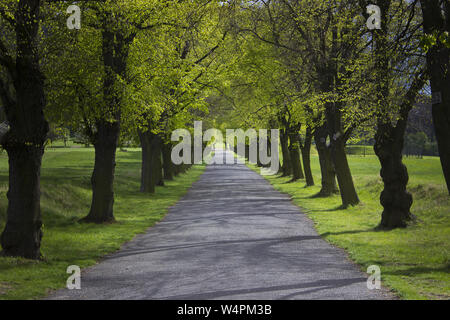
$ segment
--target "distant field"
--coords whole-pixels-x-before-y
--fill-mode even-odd
[[[141,157],[140,149],[128,149],[128,152],[117,151],[117,166],[115,184],[115,215],[118,222],[111,225],[80,224],[76,222],[88,213],[91,199],[90,178],[93,169],[94,153],[93,148],[67,148],[47,149],[44,156],[42,168],[42,191],[41,204],[44,226],[44,235],[42,243],[42,252],[46,260],[41,262],[12,258],[0,258],[0,299],[30,299],[43,296],[48,290],[63,287],[67,278],[66,267],[73,264],[84,267],[95,264],[99,258],[120,248],[121,244],[133,238],[137,233],[141,233],[161,219],[167,211],[168,207],[174,204],[187,190],[203,171],[204,166],[195,166],[186,174],[179,176],[173,181],[166,183],[166,187],[157,187],[156,195],[144,195],[139,192]],[[6,152],[0,154],[0,231],[4,228],[7,204],[8,170]]]
[[[408,168],[410,179],[408,190],[413,194],[414,200],[412,211],[418,218],[418,223],[407,228],[386,232],[377,232],[373,230],[380,221],[382,208],[379,202],[379,196],[383,186],[379,173],[380,167],[376,156],[348,156],[355,184],[362,203],[355,207],[345,210],[338,209],[341,203],[339,195],[324,199],[315,199],[311,197],[320,191],[320,170],[317,157],[315,154],[312,158],[312,169],[317,186],[310,188],[304,188],[305,182],[287,183],[290,178],[268,177],[266,178],[279,190],[292,196],[294,202],[305,210],[315,223],[318,232],[330,242],[346,250],[352,260],[359,264],[365,272],[368,265],[380,265],[383,283],[393,289],[403,299],[450,299],[450,201],[438,158],[426,156],[422,159],[408,158],[404,161]]]

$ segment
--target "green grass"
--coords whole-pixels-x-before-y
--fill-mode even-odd
[[[68,276],[66,270],[68,265],[78,265],[83,268],[94,264],[103,256],[119,249],[123,243],[132,239],[136,234],[141,233],[160,220],[166,213],[168,208],[175,203],[188,189],[204,170],[204,166],[195,166],[185,174],[179,176],[174,181],[166,182],[166,187],[157,187],[156,194],[148,195],[139,193],[141,152],[137,149],[128,149],[128,152],[117,152],[117,164],[115,184],[115,215],[117,223],[108,225],[80,224],[76,221],[88,213],[91,199],[90,178],[93,167],[94,153],[92,148],[46,149],[43,161],[41,185],[41,204],[44,226],[44,236],[42,242],[42,252],[45,259],[39,262],[22,259],[0,257],[0,299],[33,299],[45,296],[50,290],[64,287]],[[0,154],[0,229],[3,231],[7,205],[6,195],[8,184],[8,170],[6,152]]]
[[[281,178],[277,176],[267,176],[267,180],[277,189],[291,196],[294,203],[301,207],[314,222],[318,233],[331,243],[346,250],[351,258],[365,271],[369,265],[380,265],[383,284],[392,289],[402,299],[450,299],[450,201],[438,158],[426,157],[422,159],[409,158],[404,160],[408,168],[410,179],[408,190],[413,194],[414,200],[412,211],[418,218],[418,222],[408,228],[389,231],[374,231],[380,221],[382,208],[378,200],[383,187],[379,174],[380,167],[376,156],[348,156],[355,184],[361,201],[360,205],[345,210],[339,209],[341,202],[339,195],[328,198],[311,198],[320,191],[320,186],[307,188],[304,181],[288,183],[289,178]],[[320,171],[317,156],[312,156],[312,168],[316,184],[320,185]]]

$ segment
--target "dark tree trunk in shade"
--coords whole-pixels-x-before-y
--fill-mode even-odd
[[[260,158],[260,139],[259,134],[256,139],[257,161],[257,166],[259,167],[263,167],[265,166],[261,163]]]
[[[38,259],[41,257],[40,246],[42,235],[41,227],[42,225],[40,207],[40,170],[43,148],[38,148],[22,146],[8,146],[7,151],[9,159],[9,189],[7,195],[8,199],[7,222],[1,238],[1,242],[4,254],[8,256],[19,256],[31,259]]]
[[[92,200],[89,214],[80,221],[82,222],[106,223],[115,221],[113,211],[114,197],[114,193],[113,189],[116,163],[115,160],[117,147],[120,131],[120,127],[117,121],[113,123],[104,120],[97,123],[97,129],[96,140],[94,144],[95,152],[95,157],[94,170],[91,178],[92,192]]]
[[[142,150],[141,173],[141,184],[140,191],[144,193],[155,193],[155,186],[164,186],[162,168],[162,142],[161,138],[157,135],[153,134],[150,130],[144,132],[140,131],[139,136],[141,143]]]
[[[315,132],[314,137],[319,158],[319,162],[321,171],[321,181],[322,183],[320,193],[316,196],[323,197],[327,197],[333,194],[338,192],[336,184],[335,173],[332,162],[331,158],[331,154],[329,149],[327,145],[327,131],[326,124],[316,128]]]
[[[257,156],[258,166],[267,168],[270,167],[270,163],[266,164],[263,164],[261,161],[260,156],[260,152],[263,152],[263,154],[265,153],[269,158],[271,154],[271,143],[270,134],[269,134],[266,140],[266,146],[262,149],[264,150],[260,150],[260,139],[258,135],[257,144]]]
[[[389,117],[380,117],[378,120],[377,131],[375,135],[375,141],[374,150],[380,162],[381,166],[380,175],[385,185],[380,197],[380,202],[383,207],[382,218],[378,229],[391,229],[405,227],[416,218],[410,211],[413,200],[411,195],[406,189],[408,182],[408,172],[406,167],[402,162],[402,154],[404,142],[404,137],[406,129],[408,116],[418,93],[426,82],[426,78],[418,75],[413,82],[403,100],[403,104],[400,106],[399,119],[394,127]]]
[[[152,167],[154,171],[155,178],[155,182],[157,186],[164,186],[163,170],[162,155],[162,147],[163,143],[161,138],[157,135],[156,134],[153,138],[152,143],[152,152],[151,150],[152,158]]]
[[[300,159],[300,154],[299,139],[298,134],[296,130],[294,131],[293,129],[293,131],[289,133],[289,148],[288,146],[290,156],[292,171],[292,181],[296,181],[300,179],[304,179],[304,175],[302,165]]]
[[[7,256],[17,256],[32,259],[41,259],[40,249],[42,234],[42,226],[40,206],[40,170],[46,136],[49,128],[43,113],[45,103],[43,76],[39,68],[39,58],[37,44],[39,26],[40,0],[20,0],[17,5],[17,9],[14,16],[16,25],[16,58],[6,56],[5,72],[9,73],[13,83],[15,95],[8,90],[5,83],[0,80],[0,96],[10,128],[9,132],[2,138],[2,143],[7,152],[9,159],[9,188],[7,193],[8,203],[5,228],[1,236],[2,253]]]
[[[179,175],[181,171],[180,170],[180,165],[174,165],[173,170],[174,177],[180,176]]]
[[[300,144],[303,163],[304,171],[305,172],[306,184],[307,187],[314,186],[314,179],[312,173],[310,159],[311,148],[312,142],[312,137],[313,137],[311,128],[307,127],[304,141]]]
[[[432,107],[432,116],[439,153],[444,176],[449,194],[450,194],[450,96],[450,49],[443,44],[438,38],[435,45],[427,51],[427,62],[432,92],[438,99],[434,103]],[[423,18],[424,30],[426,34],[431,35],[435,33],[442,34],[446,32],[450,33],[450,1],[444,1],[443,12],[439,0],[420,0],[423,14]]]
[[[169,181],[174,179],[174,166],[171,159],[172,145],[169,143],[164,143],[162,146],[163,167],[164,175],[164,179]]]
[[[285,129],[280,129],[280,141],[282,152],[282,158],[283,156],[282,163],[282,175],[283,177],[290,176],[292,173],[292,168],[291,163],[290,154],[288,146],[288,136]]]
[[[144,132],[140,131],[138,132],[139,136],[142,150],[141,171],[141,179],[140,192],[147,193],[155,193],[155,182],[152,170],[152,154],[151,156],[152,148],[152,134],[148,131]]]

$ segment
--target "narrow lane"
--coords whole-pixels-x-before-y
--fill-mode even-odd
[[[210,165],[186,195],[173,207],[162,221],[124,246],[120,251],[109,256],[97,265],[82,272],[81,290],[59,290],[48,298],[53,299],[389,299],[389,295],[380,291],[366,289],[367,275],[359,271],[357,266],[350,262],[343,251],[330,245],[317,234],[310,219],[305,216],[298,207],[292,204],[288,196],[278,192],[262,177],[245,166],[246,165]],[[224,156],[223,151],[216,151],[216,156]]]

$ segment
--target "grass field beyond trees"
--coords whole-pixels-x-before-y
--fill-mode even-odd
[[[414,200],[411,212],[417,216],[417,223],[405,229],[398,229],[391,231],[374,231],[380,221],[382,208],[378,200],[383,187],[379,173],[380,167],[376,156],[348,156],[355,184],[361,201],[360,205],[345,210],[340,209],[341,201],[339,195],[328,198],[313,198],[319,191],[321,187],[304,188],[305,182],[288,183],[291,178],[283,178],[276,176],[265,177],[276,189],[291,196],[294,203],[301,207],[314,222],[319,234],[333,244],[346,250],[352,260],[359,264],[364,271],[371,265],[378,265],[381,269],[382,283],[392,289],[402,299],[450,299],[450,202],[438,157],[426,157],[422,159],[408,158],[404,160],[409,172],[410,179],[408,189],[413,194]],[[317,156],[312,156],[312,167],[316,184],[320,186],[320,170]]]
[[[109,225],[79,224],[77,221],[88,213],[91,199],[90,177],[92,172],[94,160],[94,150],[90,148],[77,148],[65,149],[60,148],[46,150],[43,161],[41,187],[41,206],[44,226],[41,250],[45,260],[39,262],[17,258],[8,258],[0,257],[0,299],[28,299],[43,297],[49,290],[64,287],[68,276],[65,269],[70,265],[77,265],[83,268],[94,264],[103,256],[119,249],[122,244],[161,220],[167,211],[188,189],[203,171],[204,166],[195,166],[186,173],[179,176],[174,181],[166,182],[166,187],[158,187],[154,195],[143,194],[139,192],[140,180],[141,154],[140,149],[128,149],[128,152],[118,152],[115,185],[115,215],[117,223]],[[8,172],[7,156],[4,151],[0,156],[0,230],[4,228],[7,204]]]

